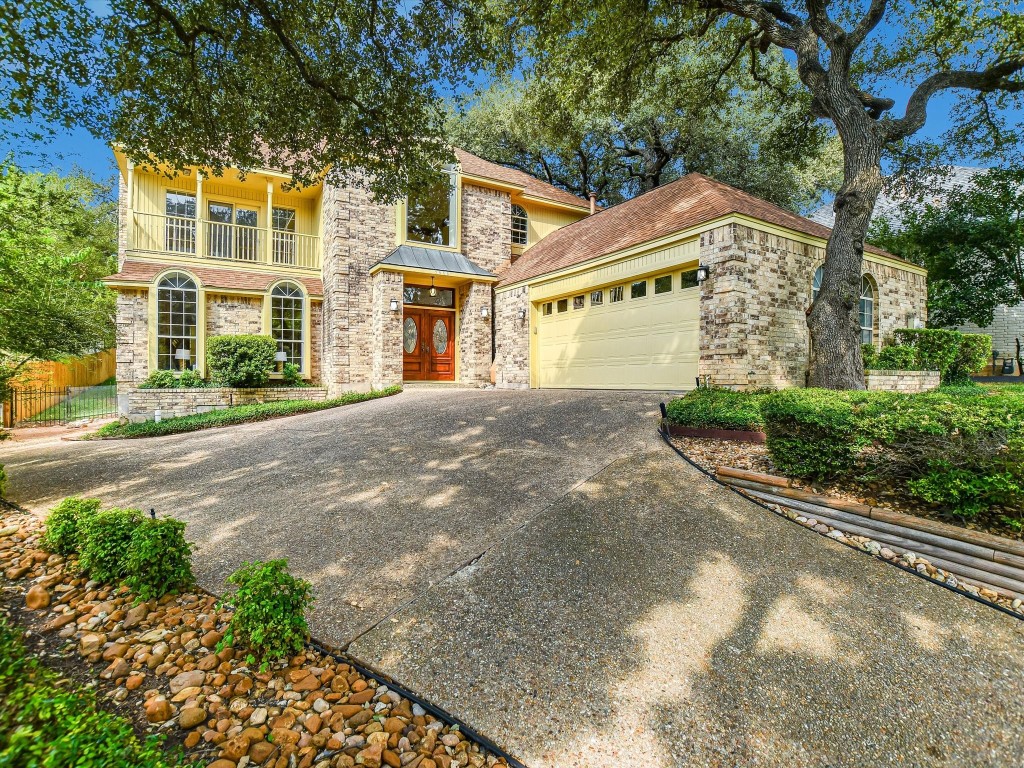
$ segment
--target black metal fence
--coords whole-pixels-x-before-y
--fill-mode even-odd
[[[57,389],[13,389],[9,397],[11,420],[14,426],[40,426],[64,424],[83,419],[117,415],[116,384],[85,387],[69,387]]]

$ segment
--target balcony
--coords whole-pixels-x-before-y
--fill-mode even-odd
[[[266,265],[319,271],[321,265],[320,237],[313,235],[254,226],[134,211],[129,235],[129,249],[135,251],[176,255],[244,265]]]

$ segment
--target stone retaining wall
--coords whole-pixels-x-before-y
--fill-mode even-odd
[[[150,389],[137,389],[127,394],[127,417],[132,421],[153,420],[156,409],[160,409],[162,418],[185,416],[240,405],[290,400],[308,400],[321,401],[327,399],[327,389],[318,387],[269,387],[248,389],[232,388]]]
[[[916,393],[928,391],[938,388],[940,384],[940,373],[936,371],[869,370],[864,373],[867,390],[884,391],[893,391],[907,393]]]

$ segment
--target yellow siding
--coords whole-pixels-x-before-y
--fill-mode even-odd
[[[550,208],[533,204],[521,204],[527,213],[528,221],[528,238],[525,250],[556,230],[583,218],[587,214]]]

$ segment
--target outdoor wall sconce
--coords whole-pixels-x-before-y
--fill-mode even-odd
[[[521,324],[525,321],[527,313],[525,308],[520,308],[517,313],[517,317]]]
[[[390,310],[393,312],[397,312],[399,308],[399,303],[397,299],[392,298],[390,301]]]
[[[490,311],[488,306],[485,305],[481,307],[481,318],[485,319],[489,317]]]
[[[705,265],[699,265],[696,271],[696,276],[698,284],[702,283],[708,279],[710,274],[710,268]]]

